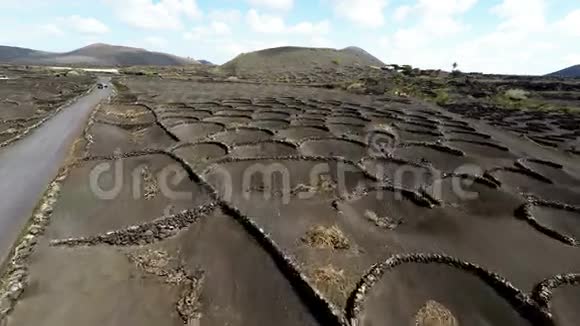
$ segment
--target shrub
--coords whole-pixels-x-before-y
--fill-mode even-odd
[[[323,248],[339,250],[345,250],[350,248],[350,244],[349,240],[340,229],[338,226],[327,227],[323,226],[316,226],[311,228],[301,240],[311,247],[318,248]]]

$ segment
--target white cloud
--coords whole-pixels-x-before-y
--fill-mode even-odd
[[[213,10],[209,12],[207,16],[212,20],[215,21],[227,22],[230,24],[236,23],[240,21],[242,16],[242,15],[239,10],[222,9],[220,10]]]
[[[208,59],[215,63],[220,64],[230,60],[241,53],[254,51],[262,49],[287,45],[287,41],[282,39],[270,40],[252,39],[224,37],[220,38],[207,38],[201,39],[197,42],[193,56],[200,59]],[[219,48],[219,52],[215,50]]]
[[[161,37],[155,36],[149,36],[144,39],[145,44],[149,45],[148,48],[159,49],[163,49],[167,47],[169,42],[165,39]]]
[[[504,19],[504,22],[500,25],[500,29],[505,30],[520,30],[533,31],[542,30],[546,24],[545,13],[546,15],[546,4],[545,0],[503,0],[501,3],[491,9],[491,12]]]
[[[184,33],[184,38],[188,40],[200,40],[217,37],[226,36],[231,34],[231,29],[229,25],[223,22],[213,21],[209,25],[205,26],[200,26],[194,27],[191,31]]]
[[[413,6],[405,5],[399,7],[395,10],[394,19],[400,22],[407,19],[411,16],[415,16],[419,17],[419,23],[416,27],[418,33],[444,37],[464,31],[469,27],[462,23],[459,16],[470,10],[477,2],[477,0],[418,0]]]
[[[557,28],[562,32],[569,35],[576,36],[580,36],[580,9],[571,12],[567,15],[560,21],[556,23]]]
[[[412,12],[414,8],[408,5],[403,5],[401,6],[400,6],[396,9],[394,14],[393,17],[396,22],[401,22],[407,19],[408,17]]]
[[[569,54],[564,57],[566,64],[571,66],[574,65],[579,65],[580,63],[580,51],[577,51],[579,52],[573,54]]]
[[[394,46],[398,49],[406,49],[410,50],[419,48],[420,46],[424,44],[427,40],[426,34],[422,32],[416,28],[405,28],[397,30],[394,34],[392,42]]]
[[[363,1],[359,0],[332,0],[336,14],[339,16],[344,18],[361,27],[368,28],[377,28],[383,26],[385,22],[384,11],[387,5],[387,0],[367,0]]]
[[[314,23],[310,22],[302,22],[288,28],[290,32],[303,34],[310,35],[315,35],[328,34],[330,30],[330,23],[327,21],[322,21]]]
[[[256,32],[263,33],[280,33],[285,31],[286,29],[285,23],[283,18],[279,16],[266,14],[260,14],[256,9],[250,9],[246,16],[246,20],[252,30]]]
[[[393,34],[382,38],[378,42],[381,52],[388,53],[388,58],[384,61],[405,63],[427,67],[447,68],[447,61],[454,60],[455,55],[448,49],[450,45],[440,45],[462,35],[471,28],[462,22],[461,16],[475,6],[477,0],[417,0],[414,4],[401,6],[396,9],[393,17],[396,21],[401,22],[413,18],[414,25],[397,29]]]
[[[247,0],[250,5],[258,7],[263,7],[268,9],[281,10],[285,10],[283,11],[289,10],[293,7],[294,3],[293,0]]]
[[[117,17],[124,22],[134,27],[155,30],[175,30],[183,28],[183,18],[193,19],[201,17],[201,12],[197,5],[195,0],[162,0],[158,2],[151,0],[103,0],[113,7]]]
[[[109,28],[103,23],[97,19],[90,17],[83,17],[76,15],[68,17],[59,19],[59,20],[64,26],[72,29],[78,32],[85,34],[103,34],[109,32]]]
[[[225,48],[233,55],[237,55],[241,53],[245,53],[259,50],[269,48],[278,47],[282,46],[287,45],[287,41],[275,41],[253,40],[243,40],[241,41],[233,41]]]
[[[459,14],[464,13],[470,9],[476,4],[478,0],[436,0],[438,1],[430,0],[418,0],[417,7],[424,12],[425,15],[448,15]]]
[[[500,4],[493,7],[491,12],[502,19],[494,29],[482,34],[461,34],[468,26],[462,24],[461,15],[474,6],[475,1],[438,1],[441,7],[430,6],[427,0],[419,0],[407,16],[416,15],[420,20],[415,26],[398,30],[378,43],[381,52],[386,54],[384,61],[410,64],[425,68],[445,69],[449,70],[453,61],[458,61],[462,70],[512,74],[543,74],[561,69],[565,66],[580,63],[580,49],[574,39],[580,29],[580,10],[570,12],[559,20],[551,22],[546,20],[545,0],[502,0]],[[560,53],[560,57],[554,57],[554,53]],[[449,37],[459,32],[456,38]]]
[[[259,33],[268,34],[279,34],[283,33],[288,34],[299,34],[316,36],[329,33],[331,27],[329,21],[311,22],[300,22],[294,25],[288,26],[281,16],[266,14],[260,14],[256,9],[252,9],[247,12],[246,20],[252,30]]]
[[[58,26],[55,24],[46,24],[39,26],[39,31],[44,34],[54,36],[59,36],[64,35],[64,31]]]
[[[226,35],[231,33],[231,31],[229,25],[223,22],[221,22],[215,21],[211,23],[211,28],[216,34],[221,35]]]

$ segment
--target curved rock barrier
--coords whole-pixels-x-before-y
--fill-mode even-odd
[[[478,137],[480,138],[489,140],[493,138],[490,135],[478,132],[473,131],[457,130],[448,130],[445,132],[453,134],[471,136]],[[450,140],[454,139],[455,138],[451,138]]]
[[[516,164],[524,165],[528,162],[540,164],[557,169],[563,169],[563,165],[550,161],[542,160],[534,158],[522,158],[517,160]]]
[[[273,140],[262,140],[258,141],[244,142],[238,143],[234,146],[236,147],[247,146],[259,145],[267,143],[273,143],[290,146],[291,147],[295,149],[298,149],[299,145],[296,143],[291,141],[285,140],[275,139],[271,139]]]
[[[528,175],[536,179],[544,182],[550,184],[555,184],[552,180],[538,172],[526,165],[526,159],[519,159],[513,164],[518,168],[524,170],[527,174]]]
[[[399,147],[403,148],[410,147],[424,147],[433,149],[442,152],[450,154],[457,156],[466,156],[465,152],[463,152],[463,151],[441,143],[421,142],[404,142],[399,145]]]
[[[218,207],[217,203],[213,202],[204,205],[192,210],[188,210],[172,215],[158,218],[153,221],[137,225],[130,226],[124,229],[112,231],[100,235],[85,237],[53,240],[49,242],[51,246],[62,247],[94,246],[104,244],[115,246],[140,246],[150,244],[161,241],[176,235],[180,231],[188,227],[202,218],[212,213]]]
[[[393,185],[388,182],[382,183],[375,184],[369,187],[358,188],[348,194],[340,196],[339,200],[353,201],[361,198],[372,192],[377,192],[386,191],[401,194],[406,199],[421,207],[429,208],[433,208],[441,205],[441,202],[422,189],[416,191]],[[337,208],[338,201],[333,201],[333,207]]]
[[[122,128],[126,129],[137,128],[142,128],[149,127],[154,123],[141,123],[121,122],[115,122],[109,121],[99,118],[100,119],[95,119],[94,123],[98,123],[113,126]]]
[[[93,246],[101,244],[124,247],[140,246],[158,243],[174,236],[180,231],[209,216],[217,209],[237,221],[252,238],[265,250],[292,287],[323,325],[333,325],[356,326],[365,300],[375,284],[388,272],[404,264],[442,264],[474,275],[507,301],[520,315],[538,324],[549,325],[550,319],[548,304],[552,296],[544,294],[566,284],[575,285],[578,281],[576,274],[565,274],[546,281],[537,286],[536,294],[529,295],[522,292],[500,276],[476,265],[443,255],[433,254],[415,254],[394,256],[382,263],[374,265],[362,278],[345,307],[336,307],[317,287],[316,283],[307,275],[305,268],[297,258],[288,253],[288,247],[278,244],[270,234],[259,225],[260,219],[249,216],[223,197],[205,178],[207,172],[216,165],[239,162],[261,162],[286,160],[290,161],[339,162],[355,166],[374,183],[363,187],[357,187],[349,198],[334,197],[338,200],[350,200],[367,195],[369,191],[389,191],[398,192],[418,206],[433,208],[441,204],[440,200],[431,196],[424,186],[414,190],[404,189],[369,173],[363,164],[365,160],[378,159],[424,168],[432,168],[430,165],[367,153],[355,161],[332,155],[276,155],[261,157],[240,158],[219,156],[207,162],[212,165],[196,165],[195,158],[188,162],[174,151],[191,146],[209,144],[218,146],[228,153],[238,147],[274,143],[287,145],[296,149],[305,142],[315,140],[347,140],[368,147],[366,143],[343,137],[308,137],[298,142],[279,140],[252,141],[232,145],[209,141],[213,133],[202,140],[189,143],[178,143],[165,150],[153,149],[99,156],[88,156],[91,135],[87,127],[84,137],[87,142],[87,151],[83,161],[114,160],[151,155],[167,155],[185,168],[190,178],[211,194],[211,202],[195,209],[161,217],[149,222],[93,236],[53,240],[50,244],[57,247]],[[260,103],[260,99],[249,98],[210,102],[172,104],[183,108],[195,110],[196,106],[213,105],[212,113],[227,107],[234,108],[238,105],[267,108],[284,103],[294,104],[298,112],[309,112],[304,106],[314,102],[289,97],[273,102],[272,106]],[[494,189],[501,188],[501,182],[487,171],[482,176],[450,173],[442,173],[442,178],[465,178]],[[421,146],[457,156],[466,156],[463,151],[446,145],[442,142],[404,142],[400,147]],[[179,139],[163,121],[167,116],[160,119],[161,112],[176,113],[167,109],[154,108],[150,105],[149,110],[154,113],[156,123],[175,140]],[[194,314],[189,317],[178,309],[182,302],[197,300],[199,291],[194,289],[190,297],[181,297],[176,305],[184,323],[198,320],[199,316]],[[351,113],[351,108],[337,106],[348,105],[341,101],[335,101],[336,110],[342,111],[337,117],[361,119],[360,115]],[[417,126],[433,128],[432,120],[419,115],[407,114]],[[534,176],[534,170],[519,166],[511,169]],[[230,128],[226,132],[248,128]],[[231,117],[230,113],[213,116]],[[559,208],[566,204],[552,203]],[[380,112],[376,108],[368,109],[372,112]],[[330,103],[322,102],[328,107],[333,107]],[[173,117],[182,117],[177,113]],[[200,174],[200,169],[207,169]],[[421,148],[414,149],[420,152]]]
[[[243,214],[240,210],[226,202],[222,202],[221,206],[224,211],[235,218],[244,228],[269,254],[283,274],[287,277],[291,284],[310,309],[316,312],[315,316],[320,319],[321,323],[325,325],[349,326],[342,310],[327,300],[323,294],[313,286],[314,283],[302,272],[297,262],[291,257],[285,254],[284,252],[268,234],[251,218]]]
[[[179,141],[179,138],[173,133],[163,124],[156,111],[151,107],[146,104],[145,104],[141,102],[137,101],[133,104],[142,106],[149,110],[153,115],[155,119],[155,123],[164,131],[165,131],[167,135],[171,138],[176,141]]]
[[[452,138],[447,141],[449,141],[461,143],[471,144],[483,146],[492,148],[497,149],[501,151],[507,152],[511,151],[506,147],[502,145],[491,142],[483,141],[466,140],[462,139],[456,139]]]
[[[549,184],[553,184],[552,180],[528,168],[524,167],[498,167],[487,170],[485,173],[488,178],[492,178],[500,184],[502,183],[496,177],[491,174],[497,172],[502,172],[502,171],[519,174],[529,177],[538,181],[543,182]]]
[[[533,142],[545,147],[555,148],[559,147],[559,145],[555,143],[538,136],[525,136]]]
[[[226,144],[220,142],[214,141],[200,141],[196,142],[189,142],[179,143],[173,146],[168,148],[167,151],[172,152],[184,148],[199,145],[214,145],[219,147],[223,149],[228,153],[231,151],[231,147]],[[238,146],[240,145],[235,145]]]
[[[283,274],[287,277],[292,285],[307,304],[309,308],[316,311],[317,318],[321,318],[322,324],[327,325],[348,325],[348,323],[344,318],[343,311],[331,303],[316,289],[310,284],[313,284],[306,275],[301,272],[299,267],[292,257],[286,255],[270,236],[249,217],[245,215],[237,208],[223,200],[219,194],[202,176],[195,173],[193,168],[186,162],[178,158],[176,159],[188,172],[193,180],[206,188],[211,190],[212,198],[215,198],[219,206],[225,213],[234,217],[252,237],[256,239],[269,254]],[[244,159],[225,159],[222,161],[248,161]]]
[[[533,213],[533,207],[544,207],[557,209],[576,213],[580,213],[580,207],[558,202],[541,200],[530,196],[527,203],[518,208],[515,213],[516,217],[521,218],[528,222],[533,228],[546,235],[562,242],[568,245],[576,247],[580,246],[580,239],[562,233],[550,227],[543,224],[537,220]]]
[[[451,257],[439,254],[420,254],[395,255],[385,261],[374,265],[369,270],[361,279],[349,298],[346,308],[346,317],[349,321],[351,325],[357,325],[357,321],[360,314],[363,310],[363,306],[368,294],[386,273],[404,264],[440,264],[452,267],[472,274],[490,286],[495,292],[506,300],[517,311],[525,318],[529,320],[535,325],[551,325],[550,314],[539,306],[533,299],[512,285],[509,281],[497,274],[489,271],[480,266]]]
[[[543,281],[534,287],[532,294],[532,298],[538,302],[541,306],[551,312],[551,308],[550,304],[553,296],[553,291],[564,286],[576,286],[580,285],[580,273],[569,273],[557,275]]]
[[[210,171],[220,164],[234,163],[241,162],[253,162],[274,160],[289,161],[296,161],[319,162],[335,162],[347,164],[357,167],[363,174],[366,177],[373,181],[379,181],[376,177],[368,172],[359,162],[355,162],[342,157],[337,156],[333,157],[311,155],[313,156],[299,155],[287,155],[285,156],[280,156],[249,158],[228,157],[221,159],[215,161],[202,172],[202,175],[206,175]]]

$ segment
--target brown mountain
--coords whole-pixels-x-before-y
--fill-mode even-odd
[[[97,43],[70,52],[62,53],[56,53],[46,52],[23,48],[4,46],[0,46],[0,63],[40,65],[78,65],[101,66],[126,66],[149,65],[165,66],[184,65],[198,63],[194,60],[180,57],[164,53],[147,51],[148,50],[137,48]]]
[[[226,71],[235,72],[252,72],[261,71],[265,72],[288,71],[304,71],[311,70],[315,68],[324,68],[342,66],[350,66],[357,65],[366,66],[373,65],[380,66],[385,65],[381,61],[360,48],[354,47],[349,47],[341,50],[328,48],[316,48],[285,46],[241,54],[220,67]]]

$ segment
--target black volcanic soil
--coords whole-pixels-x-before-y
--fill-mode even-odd
[[[559,278],[544,294],[533,291],[540,283],[557,275],[580,272],[579,248],[580,242],[580,157],[567,150],[573,139],[561,138],[555,148],[511,132],[521,112],[515,110],[504,113],[505,126],[494,126],[415,99],[384,96],[358,95],[339,90],[274,84],[200,82],[170,79],[128,77],[117,79],[118,98],[97,111],[85,133],[68,177],[64,180],[50,222],[26,265],[29,271],[29,282],[5,324],[90,325],[271,325],[575,325],[579,301],[575,275]],[[575,132],[552,125],[555,133]]]
[[[29,130],[34,128],[57,112],[58,108],[86,92],[95,80],[89,76],[69,76],[57,77],[52,73],[41,71],[31,71],[0,68],[0,75],[4,75],[9,79],[0,79],[0,144],[12,142],[22,138]]]

